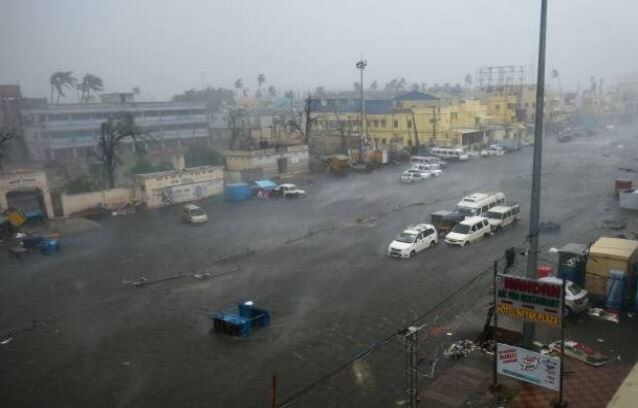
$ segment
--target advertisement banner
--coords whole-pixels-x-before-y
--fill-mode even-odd
[[[561,362],[559,357],[553,357],[510,345],[497,343],[497,373],[547,388],[558,392],[560,385],[560,368]]]
[[[496,312],[502,315],[537,323],[541,323],[555,327],[560,327],[562,315],[562,286],[558,284],[538,281],[521,277],[499,274],[496,279]]]

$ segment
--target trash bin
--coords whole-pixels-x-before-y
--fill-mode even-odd
[[[615,310],[620,310],[622,306],[623,300],[623,294],[625,279],[625,271],[612,269],[609,272],[606,285],[606,291],[605,304],[608,309]]]
[[[537,270],[537,274],[538,278],[542,278],[547,277],[551,275],[553,269],[552,266],[548,265],[540,265]]]

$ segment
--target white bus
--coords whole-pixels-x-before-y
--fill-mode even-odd
[[[476,216],[485,216],[490,209],[505,203],[505,195],[501,192],[496,192],[492,193],[474,193],[465,197],[457,203],[456,211],[467,217]]]
[[[435,147],[430,149],[430,153],[434,156],[447,160],[467,161],[469,158],[469,156],[465,150],[461,148],[451,148]]]

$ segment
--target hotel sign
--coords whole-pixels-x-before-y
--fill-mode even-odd
[[[541,282],[532,279],[500,274],[496,277],[496,312],[502,315],[536,323],[541,323],[556,327],[560,326],[562,315],[562,288],[560,284]]]
[[[497,372],[501,374],[553,390],[558,391],[560,386],[560,372],[561,358],[542,354],[525,349],[505,344],[497,343]]]

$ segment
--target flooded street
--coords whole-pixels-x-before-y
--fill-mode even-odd
[[[285,398],[400,328],[502,256],[506,247],[523,245],[527,231],[531,177],[531,147],[503,156],[450,165],[443,176],[407,186],[398,182],[401,166],[392,165],[371,173],[351,174],[337,180],[327,175],[311,176],[296,183],[308,192],[307,198],[231,203],[213,200],[202,203],[210,222],[197,227],[179,222],[179,205],[135,215],[103,219],[96,230],[65,236],[61,255],[16,261],[0,253],[0,328],[22,327],[35,319],[45,324],[0,346],[0,392],[6,407],[257,407],[267,405],[271,375],[278,375],[280,395]],[[621,215],[611,191],[618,167],[634,167],[637,144],[634,132],[624,128],[620,133],[560,144],[549,138],[545,144],[541,220],[561,223],[561,232],[541,235],[542,256],[549,247],[571,242],[588,243],[600,235],[600,221]],[[437,209],[450,209],[466,194],[477,191],[501,191],[522,208],[522,223],[464,248],[448,248],[443,243],[408,260],[391,259],[384,254],[389,243],[405,226],[427,219]],[[212,334],[209,313],[227,308],[247,299],[271,312],[271,324],[244,340]],[[346,389],[355,394],[378,384],[379,371],[354,372]],[[182,277],[141,287],[129,284],[144,275],[150,280],[182,273]],[[339,388],[331,391],[329,406],[350,406]],[[244,252],[248,247],[254,254],[223,263],[224,258]],[[213,278],[201,281],[190,275],[205,270]]]

